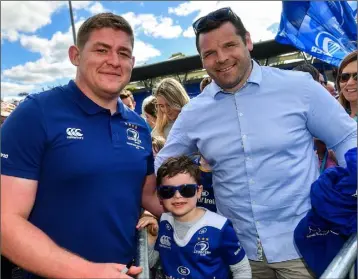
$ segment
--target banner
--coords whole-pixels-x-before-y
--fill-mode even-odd
[[[343,58],[349,53],[357,49],[357,3],[352,1],[282,1],[283,8],[282,9],[280,27],[275,39],[279,43],[292,45],[301,50],[331,65],[338,66]]]

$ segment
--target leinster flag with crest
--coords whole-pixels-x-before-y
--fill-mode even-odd
[[[351,52],[357,49],[357,3],[354,1],[282,1],[283,8],[282,9],[280,27],[275,39],[278,43],[293,45],[298,49],[307,53],[331,65],[338,66],[344,57]]]

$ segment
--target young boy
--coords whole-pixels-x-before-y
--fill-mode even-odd
[[[149,234],[149,254],[150,266],[154,265],[159,255],[165,278],[181,278],[206,279],[210,278],[223,279],[230,278],[230,270],[234,279],[252,277],[250,265],[243,249],[229,220],[204,208],[196,206],[197,200],[201,197],[202,187],[199,183],[200,175],[199,167],[187,155],[176,158],[169,158],[157,171],[157,193],[168,213],[163,213],[160,219],[158,237],[154,234]],[[155,218],[147,216],[139,220],[137,227],[139,229],[150,225],[158,230],[158,225]]]

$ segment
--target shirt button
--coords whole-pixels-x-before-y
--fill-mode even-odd
[[[256,203],[255,199],[254,201],[252,201],[253,204],[257,204]]]
[[[243,113],[240,112],[239,115],[241,118],[243,115]]]
[[[242,137],[242,139],[246,139],[247,136],[244,134]]]
[[[252,179],[250,179],[249,182],[250,184],[254,184],[254,180]]]
[[[259,225],[259,221],[256,221],[256,224]]]
[[[250,157],[246,157],[247,162],[248,161],[252,159]]]

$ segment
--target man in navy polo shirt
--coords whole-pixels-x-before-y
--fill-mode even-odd
[[[53,278],[131,278],[121,270],[132,260],[136,251],[135,233],[141,205],[158,216],[162,210],[155,194],[155,177],[153,173],[153,159],[150,134],[143,119],[125,106],[119,99],[119,93],[129,81],[134,63],[132,53],[134,41],[132,29],[126,20],[110,13],[102,13],[85,20],[78,33],[77,45],[69,48],[70,61],[77,67],[76,79],[67,85],[39,94],[29,96],[11,115],[2,127],[1,160],[1,226],[2,254],[21,267],[38,276]],[[140,267],[132,267],[127,274],[136,275],[142,271]]]

